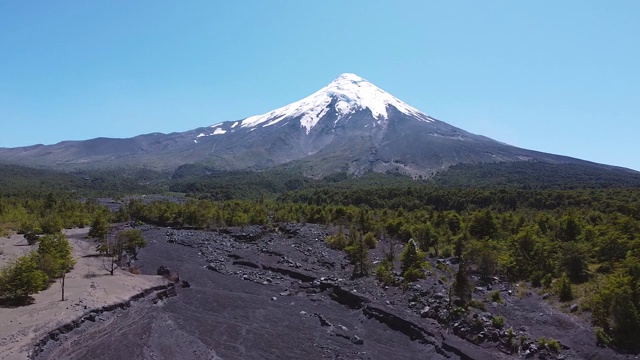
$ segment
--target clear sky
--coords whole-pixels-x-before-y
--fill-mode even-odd
[[[460,128],[517,146],[640,170],[640,0],[469,1],[281,0],[241,1],[50,1],[0,0],[0,147],[11,147],[99,137],[128,137],[144,133],[181,131],[260,114],[307,96],[345,72],[353,72],[426,113]]]

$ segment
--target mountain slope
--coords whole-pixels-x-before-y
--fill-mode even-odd
[[[358,174],[368,171],[405,173],[414,176],[432,176],[454,164],[523,161],[591,164],[577,159],[527,150],[504,144],[486,137],[469,133],[425,114],[354,74],[343,74],[324,88],[301,100],[264,114],[179,133],[166,134],[154,133],[127,139],[113,139],[101,138],[84,141],[68,141],[48,146],[41,145],[10,149],[0,149],[0,162],[64,169],[94,169],[126,167],[143,167],[170,172],[184,164],[202,164],[209,168],[219,170],[255,170],[286,164],[300,168],[306,175],[318,177],[338,171],[345,171]]]

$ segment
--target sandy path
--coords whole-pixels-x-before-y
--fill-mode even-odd
[[[53,283],[50,288],[33,296],[35,301],[32,305],[15,308],[0,308],[0,359],[26,359],[33,342],[38,340],[48,332],[63,324],[71,321],[88,311],[126,300],[148,288],[166,284],[166,280],[159,276],[137,275],[118,270],[113,277],[102,267],[102,258],[89,256],[95,253],[95,245],[85,240],[89,228],[81,229],[64,230],[74,248],[75,268],[66,276],[65,289],[65,302],[61,301],[61,287],[59,282]],[[28,246],[22,235],[15,235],[9,238],[0,238],[0,248],[3,253],[0,257],[0,267],[18,256],[25,254],[37,246]]]

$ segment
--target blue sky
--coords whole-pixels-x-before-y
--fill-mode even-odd
[[[356,73],[418,109],[455,126],[517,146],[640,170],[640,1],[405,1],[345,0],[303,1],[296,0],[232,1],[0,1],[0,147],[10,147],[100,137],[128,137],[143,133],[182,131],[263,113],[307,96],[346,71]]]

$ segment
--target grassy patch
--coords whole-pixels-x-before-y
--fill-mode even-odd
[[[501,297],[499,289],[494,291],[492,291],[489,296],[492,302],[503,303],[504,300]]]

